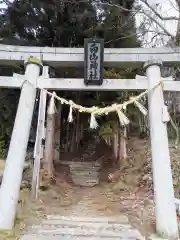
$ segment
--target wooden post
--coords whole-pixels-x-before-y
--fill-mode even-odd
[[[0,192],[0,229],[13,229],[16,212],[16,207],[18,202],[23,169],[26,152],[32,120],[34,105],[36,97],[36,88],[37,80],[40,74],[41,64],[40,60],[30,58],[27,63],[26,67],[25,76],[25,81],[22,86],[20,98],[13,130],[10,144],[4,172]]]
[[[148,97],[149,107],[149,114],[150,126],[151,138],[152,156],[153,176],[154,194],[156,209],[156,229],[159,235],[165,238],[170,239],[178,239],[178,229],[176,211],[175,206],[173,185],[170,158],[168,143],[167,128],[167,124],[162,121],[162,115],[164,103],[162,87],[160,85],[150,92]],[[146,62],[145,66],[147,77],[148,77],[149,89],[152,89],[161,79],[161,75],[160,68],[161,62],[153,60]]]
[[[36,135],[36,139],[34,153],[34,162],[33,171],[32,184],[32,188],[31,193],[32,199],[37,199],[37,195],[38,191],[39,183],[40,165],[40,161],[42,157],[42,148],[43,148],[42,144],[42,140],[44,136],[45,118],[46,107],[46,103],[47,95],[45,91],[41,90],[40,97],[39,106],[38,121]]]
[[[58,101],[57,106],[57,113],[55,117],[55,142],[54,146],[55,144],[54,148],[55,146],[54,153],[54,159],[55,161],[59,161],[60,159],[60,147],[61,131],[61,119],[62,105],[60,101]],[[57,149],[57,145],[59,149],[58,151]]]
[[[46,137],[45,151],[44,166],[44,170],[47,171],[48,176],[49,180],[53,175],[53,168],[54,152],[53,150],[54,146],[54,142],[55,124],[55,106],[53,105],[54,97],[51,97],[51,98],[48,110],[47,117]]]

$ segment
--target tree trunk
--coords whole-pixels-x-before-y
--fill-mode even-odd
[[[49,178],[50,179],[53,175],[53,168],[54,152],[54,148],[53,150],[54,144],[54,139],[55,121],[55,114],[48,114],[47,117],[47,121],[46,136],[45,153],[44,166],[44,170],[46,171]]]
[[[118,158],[118,151],[119,147],[118,149],[119,144],[118,139],[118,125],[116,121],[113,125],[113,153],[115,161],[115,163]]]
[[[55,161],[59,161],[60,159],[60,146],[61,130],[61,118],[62,106],[60,101],[58,101],[58,104],[57,109],[58,107],[57,111],[58,110],[57,114],[55,118],[55,141],[54,148],[55,146],[54,153],[54,159]]]
[[[70,124],[71,123],[67,122],[66,135],[65,149],[65,152],[68,152],[69,148],[69,136]]]
[[[176,46],[180,46],[180,20],[179,18],[177,25],[176,39]],[[180,1],[178,0],[176,0],[177,5],[178,7],[179,13],[180,15]]]
[[[120,167],[122,163],[127,157],[127,131],[126,127],[120,127],[119,130],[119,156],[118,154],[119,161],[119,165]]]
[[[79,110],[77,114],[77,118],[76,131],[75,136],[76,140],[75,138],[76,144],[76,149],[78,150],[79,143],[80,139],[80,130],[79,117]]]
[[[73,124],[71,134],[72,132],[71,137],[71,141],[70,145],[71,143],[70,148],[70,152],[73,153],[74,152],[75,144],[76,140],[75,142],[76,127],[76,121],[74,121]]]

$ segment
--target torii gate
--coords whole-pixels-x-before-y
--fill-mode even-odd
[[[167,64],[180,62],[180,49],[159,48],[149,49],[138,48],[128,49],[105,49],[104,56],[104,66],[108,66],[112,67],[119,66],[138,66],[144,64],[147,77],[141,77],[134,79],[105,79],[103,85],[99,86],[85,86],[83,79],[58,79],[40,76],[41,62],[50,66],[82,66],[84,59],[84,48],[52,48],[24,47],[0,45],[0,63],[15,64],[23,63],[28,57],[32,56],[40,60],[30,59],[26,64],[25,76],[4,77],[0,77],[0,87],[22,88],[16,117],[13,130],[2,183],[0,191],[0,229],[11,229],[13,228],[20,187],[22,176],[23,166],[25,158],[33,111],[37,88],[41,88],[59,90],[83,90],[110,91],[146,89],[152,89],[161,78],[160,66],[162,61]],[[162,87],[158,86],[148,94],[149,106],[149,113],[151,136],[152,155],[154,195],[156,206],[156,230],[162,236],[169,239],[178,239],[178,229],[175,205],[174,200],[174,194],[169,152],[167,130],[167,126],[162,120],[162,111],[164,104]],[[164,82],[164,91],[180,91],[180,82],[174,81],[167,79]]]

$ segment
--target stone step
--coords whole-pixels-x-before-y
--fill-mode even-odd
[[[101,231],[96,229],[82,228],[74,228],[64,227],[66,228],[62,228],[46,229],[41,229],[33,231],[33,228],[31,231],[32,234],[36,234],[50,236],[54,234],[54,235],[65,236],[69,236],[75,237],[73,236],[80,237],[88,237],[92,236],[96,237],[105,238],[109,237],[109,238],[113,237],[114,238],[120,238],[133,239],[131,238],[141,239],[141,236],[140,236],[138,231],[134,229],[111,229],[113,230],[102,229]]]
[[[72,180],[75,185],[87,187],[92,187],[99,184],[99,178],[95,179],[87,178],[82,178],[82,177],[80,178],[76,176],[73,176],[72,174]]]
[[[101,217],[97,218],[89,217],[73,217],[53,215],[48,215],[41,223],[40,225],[34,225],[29,228],[27,234],[21,238],[21,240],[36,239],[44,240],[48,239],[52,239],[54,240],[59,239],[63,240],[70,239],[80,239],[78,240],[84,239],[88,240],[89,239],[95,239],[99,240],[103,238],[108,240],[113,239],[125,239],[123,240],[134,239],[139,240],[143,239],[140,234],[137,230],[132,228],[131,224],[128,224],[128,220],[126,216],[122,216],[118,218],[113,218]]]
[[[114,224],[118,223],[127,224],[129,222],[127,217],[124,215],[122,215],[114,217],[86,217],[72,216],[68,216],[52,215],[46,215],[46,219],[51,220],[67,221],[82,222],[86,222],[91,223],[89,222],[96,223],[105,223]]]
[[[82,178],[89,177],[87,178],[92,177],[98,177],[99,173],[97,171],[93,171],[85,170],[84,171],[80,170],[71,170],[71,174],[78,177],[84,177]]]
[[[73,162],[68,166],[70,166],[70,170],[73,183],[76,185],[91,187],[96,185],[99,184],[99,174],[100,164],[96,162],[92,163],[94,162],[89,163],[87,162],[81,163],[83,162]]]
[[[68,239],[75,240],[118,240],[116,239],[123,240],[141,240],[135,237],[131,238],[124,237],[126,238],[117,237],[113,238],[115,237],[106,237],[90,236],[85,236],[87,237],[81,236],[62,236],[51,234],[53,235],[41,235],[29,234],[24,236],[20,239],[23,240],[70,240]]]
[[[77,222],[79,223],[72,221],[66,221],[60,220],[62,221],[56,220],[44,220],[43,222],[42,220],[41,226],[48,226],[52,225],[52,227],[55,226],[53,227],[64,226],[68,226],[72,228],[73,227],[77,226],[78,223],[79,228],[80,227],[82,226],[87,227],[100,228],[105,227],[103,228],[107,228],[111,226],[113,228],[126,228],[128,229],[130,225],[125,223],[125,224],[116,223],[108,224],[110,223],[106,223],[94,222],[96,223],[91,222],[87,223],[89,222],[81,222],[83,221]]]

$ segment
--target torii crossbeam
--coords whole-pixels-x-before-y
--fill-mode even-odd
[[[84,48],[62,48],[40,47],[14,46],[9,45],[0,45],[0,63],[11,65],[18,64],[23,64],[26,59],[30,56],[36,57],[42,61],[46,65],[56,67],[67,67],[69,66],[74,67],[83,66],[84,62]],[[150,60],[155,59],[163,61],[163,64],[168,65],[174,63],[179,63],[180,59],[180,48],[124,48],[106,48],[104,51],[104,66],[107,67],[141,67],[145,62]]]
[[[37,79],[37,88],[42,89],[56,90],[60,90],[73,91],[71,90],[79,91],[77,90],[84,91],[121,91],[142,90],[148,89],[148,81],[147,77],[140,76],[136,76],[136,78],[134,79],[104,79],[103,84],[99,86],[90,85],[88,86],[84,85],[84,79],[70,78],[52,78],[41,76]],[[5,88],[21,88],[25,79],[26,78],[22,75],[14,74],[14,77],[0,76],[0,87]],[[164,91],[180,91],[180,81],[173,81],[172,77],[167,77],[169,78],[162,78],[162,80],[164,84]]]

